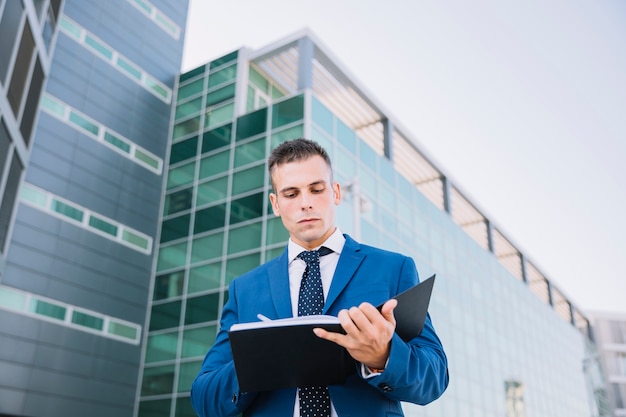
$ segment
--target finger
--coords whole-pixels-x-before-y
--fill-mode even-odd
[[[395,324],[395,321],[394,310],[397,306],[397,300],[395,299],[389,299],[383,306],[381,310],[381,313],[386,320],[390,322]]]

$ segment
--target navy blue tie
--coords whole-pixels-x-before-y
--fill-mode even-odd
[[[306,268],[303,274],[299,292],[298,309],[298,316],[303,316],[323,313],[324,299],[320,268],[320,257],[332,252],[332,250],[322,246],[319,250],[301,252],[298,257],[306,262]],[[300,411],[300,417],[330,417],[330,397],[326,386],[316,386],[314,387],[299,387]]]

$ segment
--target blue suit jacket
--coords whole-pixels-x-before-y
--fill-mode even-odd
[[[245,416],[293,417],[296,388],[254,393],[243,393],[239,391],[227,332],[234,323],[259,321],[256,314],[260,313],[272,319],[293,317],[289,291],[288,258],[286,249],[283,254],[234,280],[229,287],[229,299],[224,308],[216,341],[206,356],[201,369],[192,385],[191,398],[193,406],[199,416],[234,416],[241,413]],[[374,416],[403,415],[400,400],[425,405],[441,396],[448,384],[447,358],[428,316],[422,334],[407,343],[394,333],[390,355],[385,371],[380,375],[365,379],[361,375],[360,368],[342,384],[329,386],[331,399],[339,416]],[[376,306],[416,284],[418,276],[414,261],[409,257],[360,244],[345,234],[346,240],[327,297],[323,313],[336,316],[341,309],[350,308],[366,301]]]

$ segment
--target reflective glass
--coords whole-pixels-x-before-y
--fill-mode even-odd
[[[220,262],[195,267],[190,269],[189,276],[188,293],[192,293],[219,288],[221,285],[221,273],[222,263]],[[221,255],[221,247],[219,256]],[[205,257],[209,257],[205,255]]]
[[[273,132],[271,138],[271,147],[272,149],[281,143],[285,142],[285,141],[303,137],[303,125],[297,125],[277,132]],[[330,148],[325,148],[328,150]]]
[[[74,324],[101,331],[103,329],[104,319],[93,315],[78,311],[73,311],[71,321]]]
[[[157,300],[174,297],[182,295],[184,283],[184,271],[181,270],[160,275],[156,275],[153,293],[153,299]]]
[[[187,242],[183,242],[170,246],[164,247],[160,247],[159,252],[157,266],[157,270],[160,271],[184,266],[186,262]]]
[[[197,189],[197,193],[196,206],[200,206],[211,203],[226,198],[228,185],[228,177],[227,176],[212,180],[204,183],[198,184]]]
[[[224,233],[220,232],[209,236],[194,239],[192,248],[191,263],[192,264],[220,257],[222,253]]]
[[[261,243],[261,222],[256,223],[237,228],[232,228],[229,233],[228,240],[228,254],[236,253],[254,249],[260,247]]]
[[[219,292],[196,297],[189,297],[187,301],[185,317],[185,325],[189,325],[194,324],[211,321],[216,321],[218,316],[218,307],[220,306],[219,299]]]
[[[203,232],[220,228],[225,227],[226,204],[224,203],[215,206],[200,210],[196,212],[194,230],[194,234],[202,233]]]
[[[117,56],[117,67],[121,69],[125,73],[133,78],[137,80],[141,80],[141,72],[132,62],[121,56]]]
[[[12,290],[12,289],[5,287],[0,287],[0,306],[13,310],[23,310],[25,306],[26,300],[26,295],[21,292]]]
[[[85,44],[89,46],[92,50],[106,60],[111,60],[113,57],[113,51],[106,45],[89,34],[86,34],[84,40]]]
[[[333,130],[334,116],[317,98],[313,97],[312,100],[312,119],[314,123],[330,135],[333,135]]]
[[[193,182],[195,174],[195,161],[185,164],[185,165],[170,169],[168,176],[167,183],[167,188],[169,189]]]
[[[149,249],[151,244],[151,240],[127,229],[122,230],[122,240],[140,248],[145,249]]]
[[[229,285],[233,279],[247,272],[260,265],[260,253],[255,253],[247,255],[233,258],[228,260],[226,264],[226,285]]]
[[[160,400],[144,400],[139,403],[138,417],[169,417],[170,415],[171,399],[162,399]]]
[[[176,120],[185,118],[200,112],[202,105],[202,97],[198,97],[198,98],[190,100],[178,105],[176,108],[175,117]]]
[[[131,152],[130,151],[131,146],[123,139],[112,133],[107,131],[105,131],[104,136],[104,141],[127,153]]]
[[[70,205],[55,199],[53,199],[52,204],[52,210],[58,213],[75,220],[82,222],[84,213],[83,211]]]
[[[178,396],[176,400],[176,408],[174,416],[178,417],[197,417],[197,415],[191,406],[191,402],[190,397],[184,397]],[[197,372],[200,368],[198,365]]]
[[[337,136],[338,142],[342,145],[352,154],[356,154],[356,136],[353,130],[351,129],[339,119],[336,120],[337,132]]]
[[[147,363],[171,360],[176,359],[178,340],[178,331],[173,332],[148,336],[145,362]]]
[[[262,187],[265,182],[265,176],[264,178],[266,167],[264,163],[263,165],[259,165],[233,174],[233,178],[232,195],[236,195],[244,192],[253,190]]]
[[[230,149],[222,152],[209,156],[202,158],[200,162],[200,166],[199,179],[201,179],[213,176],[213,175],[222,174],[228,171],[229,166],[230,162]]]
[[[140,331],[140,327],[135,325],[131,325],[113,320],[109,322],[107,333],[118,336],[133,340],[138,340],[138,336]]]
[[[231,140],[232,128],[232,124],[228,124],[205,132],[202,137],[202,153],[208,152],[230,144]]]
[[[236,79],[237,71],[237,67],[236,62],[235,64],[210,73],[208,83],[209,88],[222,84],[228,81],[233,81]]]
[[[191,119],[186,120],[175,125],[173,132],[173,140],[175,141],[180,138],[188,135],[192,133],[197,133],[200,127],[200,115]]]
[[[239,145],[235,149],[235,157],[234,166],[235,168],[246,165],[252,163],[261,161],[265,161],[266,138],[261,138],[256,140]]]
[[[291,123],[302,120],[304,116],[304,95],[299,95],[275,104],[272,107],[272,128],[276,128]]]
[[[249,81],[255,86],[265,93],[269,93],[269,83],[254,67],[250,66],[249,71]]]
[[[184,100],[187,98],[197,94],[203,91],[204,78],[202,78],[180,87],[178,91],[178,95],[177,100],[180,101]]]
[[[267,107],[237,118],[236,140],[241,140],[265,132],[267,128]]]
[[[199,75],[204,74],[206,66],[204,65],[203,65],[198,67],[180,75],[179,81],[181,84],[185,81],[194,78]]]
[[[180,323],[181,305],[181,300],[155,305],[152,306],[151,313],[149,330],[151,331],[169,328],[178,327]]]
[[[167,215],[190,209],[192,204],[192,198],[193,192],[192,188],[187,188],[166,195],[164,206],[164,214]]]
[[[289,235],[287,231],[284,226],[280,217],[275,217],[267,220],[266,244],[269,245],[285,242],[289,239]]]
[[[349,178],[355,177],[356,173],[357,165],[355,160],[353,159],[351,155],[344,151],[343,149],[339,148],[336,155],[335,160],[333,164],[336,170],[340,171]]]
[[[221,66],[229,62],[234,61],[237,59],[238,55],[238,51],[236,50],[219,58],[212,61],[211,60],[210,67],[211,71],[212,70]]]
[[[174,376],[174,365],[166,365],[168,366],[146,367],[144,369],[141,391],[141,395],[144,396],[164,394],[172,393]],[[169,415],[169,408],[168,413],[164,415]]]
[[[189,235],[189,229],[191,214],[185,214],[183,215],[165,220],[162,222],[161,239],[161,243],[167,242],[185,237]]]
[[[110,235],[116,237],[118,232],[118,227],[110,222],[90,214],[89,221],[89,225],[94,228]]]
[[[235,85],[234,83],[218,89],[207,94],[206,99],[206,107],[214,106],[219,103],[233,98],[235,94]]]
[[[170,164],[175,164],[177,163],[195,156],[198,150],[198,136],[193,137],[176,143],[171,146],[170,160]]]
[[[205,121],[204,128],[211,128],[226,122],[232,120],[234,113],[234,103],[229,103],[218,107],[214,107],[206,110],[205,117]]]
[[[179,372],[178,387],[178,392],[186,392],[190,391],[191,387],[193,381],[197,375],[201,367],[202,361],[196,361],[194,362],[184,362],[180,364]],[[177,413],[176,416],[179,417],[183,417],[182,415]],[[195,413],[190,415],[195,417]]]
[[[99,132],[99,126],[94,123],[88,120],[84,117],[74,111],[70,111],[69,120],[71,122],[75,125],[84,130],[97,136]]]
[[[144,163],[147,165],[156,169],[160,168],[161,162],[157,157],[150,155],[146,152],[143,151],[138,148],[135,148],[135,159]]]
[[[183,336],[182,351],[181,358],[196,357],[203,357],[207,352],[214,342],[217,334],[217,326],[214,325],[204,327],[185,330]]]
[[[21,1],[6,1],[5,3],[0,22],[0,83],[4,85],[5,78],[8,72],[8,68],[11,62],[11,58],[15,44],[15,40],[17,36],[22,20],[23,5]]]
[[[36,299],[32,299],[30,305],[30,311],[33,313],[44,316],[56,319],[63,320],[65,319],[66,311],[67,311],[66,307],[45,301]]]
[[[234,224],[240,222],[257,218],[263,215],[263,210],[264,192],[259,193],[237,199],[231,202],[230,219],[230,224]]]

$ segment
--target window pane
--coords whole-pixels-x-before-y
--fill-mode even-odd
[[[190,214],[186,214],[181,216],[162,221],[161,243],[185,237],[189,235]]]
[[[184,331],[182,349],[182,357],[185,358],[199,356],[204,356],[215,341],[217,330],[217,325],[208,326]]]
[[[255,194],[232,201],[230,215],[230,224],[234,224],[243,221],[257,218],[263,215],[263,192]]]
[[[69,120],[78,127],[96,136],[98,135],[99,131],[99,127],[94,123],[88,120],[84,117],[73,111],[70,111]]]
[[[227,145],[231,143],[232,124],[228,124],[209,131],[208,131],[203,134],[202,145],[202,154],[219,148]]]
[[[159,251],[157,266],[157,270],[160,271],[184,266],[186,262],[187,242],[181,242],[181,243],[174,245],[166,247],[161,247]]]
[[[196,212],[194,230],[194,234],[196,234],[215,229],[224,227],[225,223],[226,208],[226,204],[219,204],[219,205],[200,210]]]
[[[166,365],[168,366],[150,367],[144,368],[143,378],[141,392],[142,397],[143,396],[165,394],[171,393],[173,388],[174,372],[174,365]],[[168,413],[164,415],[170,415]]]
[[[230,254],[254,249],[260,247],[261,243],[261,221],[253,224],[238,228],[232,229],[230,231],[228,241],[228,253]]]
[[[154,335],[150,335],[148,338],[146,352],[146,363],[162,361],[175,359],[176,357],[178,341],[178,331],[169,333]]]
[[[195,156],[197,153],[198,137],[196,136],[174,144],[173,144],[171,148],[170,160],[170,164],[175,164],[177,163]]]
[[[18,157],[17,152],[14,152],[12,156],[11,161],[4,191],[4,196],[0,196],[1,200],[0,205],[0,252],[1,252],[8,236],[8,231],[13,215],[13,211],[14,203],[17,197],[20,177],[23,169],[22,165]],[[0,161],[1,164],[4,161]]]
[[[267,220],[267,229],[266,244],[270,245],[278,243],[287,242],[289,235],[282,222],[281,218],[275,217]]]
[[[192,264],[220,257],[222,256],[224,234],[220,232],[209,236],[193,239],[192,256],[191,262]]]
[[[200,127],[200,115],[191,119],[186,120],[175,125],[173,132],[173,139],[175,140],[193,133],[197,133]]]
[[[185,362],[180,364],[179,373],[178,387],[177,392],[186,392],[190,391],[192,383],[199,371],[201,367],[202,361],[198,361],[196,362]],[[177,414],[177,417],[184,417],[179,414]]]
[[[139,405],[138,417],[169,417],[170,415],[171,399],[165,399],[163,400],[141,401]]]
[[[285,141],[303,137],[303,129],[302,125],[298,125],[281,131],[272,133],[271,141],[271,145],[272,149],[281,143],[285,142]],[[326,149],[330,149],[327,146]]]
[[[265,93],[269,92],[269,82],[253,67],[249,67],[249,79],[251,83]]]
[[[108,334],[114,335],[126,338],[132,340],[138,340],[138,335],[139,329],[135,326],[130,325],[118,322],[112,320],[109,323]]]
[[[185,118],[194,114],[199,113],[202,107],[202,97],[197,98],[178,105],[176,108],[175,118],[176,120],[180,119]]]
[[[26,184],[23,184],[20,193],[20,198],[23,200],[30,202],[30,203],[42,208],[46,208],[47,204],[47,195],[43,192],[37,189],[31,187]]]
[[[224,68],[212,73],[209,75],[208,86],[210,88],[224,83],[231,80],[235,80],[237,72],[237,64]]]
[[[72,314],[72,320],[71,318],[72,323],[89,328],[97,330],[102,330],[103,328],[104,321],[102,318],[98,317],[92,315],[77,311],[73,311]]]
[[[175,327],[179,326],[181,310],[181,300],[163,304],[153,305],[151,312],[150,325],[149,330],[152,331]]]
[[[144,249],[148,249],[150,245],[150,241],[146,238],[135,233],[129,230],[125,229],[122,233],[122,240],[129,243],[133,245]]]
[[[221,273],[222,263],[220,262],[200,266],[190,269],[189,278],[188,292],[191,293],[199,292],[212,289],[218,289],[221,285]],[[220,254],[215,256],[221,256],[221,245],[220,247]],[[204,256],[208,259],[209,258],[208,254]]]
[[[272,127],[275,128],[304,119],[304,95],[299,95],[279,103],[273,105],[272,120]]]
[[[225,86],[207,94],[206,99],[206,107],[210,107],[219,103],[233,98],[235,94],[235,84],[232,84]]]
[[[326,132],[331,135],[333,135],[333,128],[334,116],[320,101],[313,97],[312,102],[312,120],[321,128]]]
[[[237,146],[235,150],[235,157],[234,166],[235,168],[252,163],[265,160],[266,138],[262,138],[257,140],[240,145]]]
[[[247,255],[231,259],[227,261],[226,268],[226,285],[229,285],[232,280],[237,277],[247,272],[260,265],[260,253],[256,253]]]
[[[197,198],[196,205],[200,206],[211,203],[226,198],[227,193],[228,181],[228,177],[222,177],[217,179],[203,183],[198,185],[197,192]]]
[[[11,62],[11,58],[15,44],[15,40],[22,21],[23,6],[21,1],[6,1],[0,22],[0,81],[4,86],[4,81],[7,74],[9,65]]]
[[[153,294],[154,301],[157,300],[175,297],[182,295],[184,282],[184,271],[176,271],[173,272],[156,276]]]
[[[110,222],[97,217],[92,214],[89,218],[89,225],[94,228],[110,235],[116,237],[118,232],[118,227]]]
[[[265,132],[267,127],[267,108],[264,108],[240,117],[237,121],[237,125],[236,140],[240,140]]]
[[[210,68],[211,70],[215,68],[219,67],[229,62],[234,61],[236,60],[238,55],[238,51],[234,51],[230,53],[219,58],[215,60],[210,63]]]
[[[185,165],[170,169],[168,176],[167,184],[167,188],[169,189],[186,184],[193,182],[195,174],[195,161],[194,161]]]
[[[63,320],[65,319],[66,309],[65,307],[41,300],[35,299],[31,300],[30,309],[31,312],[40,315],[56,319]]]
[[[194,78],[199,75],[204,74],[206,66],[202,64],[202,66],[196,68],[185,73],[181,74],[179,81],[182,83],[187,80]]]
[[[122,150],[127,153],[130,153],[130,150],[131,146],[123,139],[119,137],[108,131],[105,131],[104,136],[104,140],[110,144]]]
[[[102,57],[108,61],[113,59],[113,54],[112,50],[107,46],[98,40],[92,37],[91,35],[87,34],[84,40],[85,44],[89,46],[92,50]]]
[[[22,35],[10,82],[8,88],[7,97],[13,111],[14,115],[18,116],[24,94],[24,90],[34,49],[34,42],[29,24],[25,24]]]
[[[160,160],[156,157],[151,155],[146,152],[143,151],[138,148],[135,148],[135,159],[144,163],[156,169],[159,169],[161,164],[160,165]]]
[[[44,75],[39,58],[37,57],[26,101],[24,108],[20,125],[20,129],[24,138],[26,145],[28,146],[30,142],[30,137],[32,130],[36,113],[38,109],[37,105],[40,98],[41,90],[44,79]]]
[[[235,195],[262,187],[265,182],[265,164],[263,164],[233,174],[233,187],[232,194]]]
[[[230,162],[230,151],[226,149],[226,151],[213,155],[206,157],[201,159],[200,166],[199,178],[201,179],[213,176],[213,175],[222,174],[228,171]]]
[[[125,73],[138,80],[141,80],[141,71],[135,67],[135,65],[125,58],[120,56],[118,56],[117,60],[117,64],[118,68],[122,69]]]
[[[217,320],[219,307],[219,292],[198,297],[191,297],[187,299],[187,305],[185,319],[185,324],[187,325]]]
[[[69,205],[58,200],[54,199],[52,203],[52,210],[58,213],[75,220],[82,222],[83,218],[83,211],[79,209],[73,207]]]
[[[168,194],[165,199],[164,210],[165,215],[176,213],[182,211],[188,210],[191,208],[192,200],[192,188],[188,188],[172,193]]]
[[[178,93],[178,101],[181,101],[196,94],[200,93],[203,89],[204,80],[205,79],[201,78],[179,88]]]
[[[26,295],[20,292],[12,290],[6,287],[0,287],[0,306],[13,310],[22,311],[25,307],[26,299]]]
[[[218,107],[214,107],[206,111],[205,116],[205,128],[210,128],[219,125],[228,121],[232,120],[234,112],[234,103],[230,103]]]

